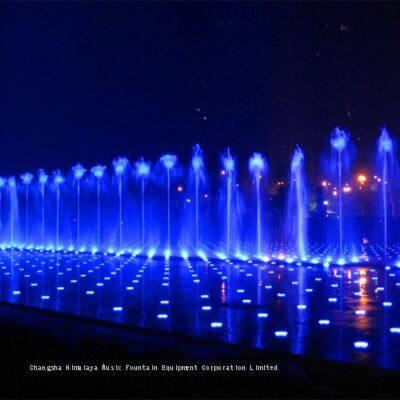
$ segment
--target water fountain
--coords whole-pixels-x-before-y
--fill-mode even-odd
[[[119,248],[121,251],[122,247],[122,232],[123,218],[122,211],[123,213],[122,200],[122,181],[123,175],[128,165],[128,161],[127,158],[121,157],[119,157],[113,161],[114,171],[118,181],[118,188],[119,210],[119,225],[118,223],[119,229],[118,228],[119,236]]]
[[[194,176],[195,182],[195,249],[197,254],[199,248],[199,191],[200,183],[205,183],[204,165],[201,148],[200,148],[199,144],[196,144],[193,149],[191,164],[191,175]]]
[[[72,168],[72,174],[64,177],[59,170],[52,174],[52,193],[50,193],[48,175],[40,171],[37,186],[30,174],[22,174],[20,180],[7,179],[5,187],[7,196],[0,207],[0,220],[2,227],[1,243],[6,246],[35,246],[40,248],[82,252],[89,248],[93,253],[100,251],[158,256],[162,254],[186,257],[196,256],[204,260],[211,258],[248,260],[254,258],[264,260],[272,258],[290,261],[294,257],[316,264],[359,262],[361,258],[400,260],[400,248],[390,236],[390,228],[396,234],[395,226],[397,215],[393,213],[397,194],[395,171],[396,167],[394,141],[384,129],[378,143],[379,164],[376,172],[385,183],[372,179],[359,190],[362,184],[348,175],[351,152],[350,135],[338,128],[330,135],[329,176],[319,198],[313,194],[311,185],[308,193],[304,170],[304,154],[300,148],[296,149],[291,161],[289,182],[273,182],[267,187],[266,179],[268,168],[266,159],[259,153],[253,153],[248,162],[248,174],[238,179],[237,162],[228,148],[222,155],[218,191],[212,189],[217,187],[218,181],[211,176],[207,183],[202,151],[199,145],[194,146],[186,175],[180,178],[174,193],[172,179],[178,177],[177,155],[165,154],[155,168],[150,179],[150,163],[141,158],[135,163],[134,175],[139,185],[134,185],[128,177],[129,162],[125,157],[114,160],[112,169],[114,179],[107,179],[106,166],[98,165],[90,169],[90,177],[85,178],[86,169],[79,164]],[[360,218],[352,204],[359,203],[357,197],[379,189],[379,207],[383,214],[383,245],[380,249],[361,242],[368,235],[371,241],[376,239],[369,234],[376,211],[372,209],[368,220],[357,222]],[[17,218],[19,210],[18,201],[22,203],[21,211],[25,213],[20,226]],[[287,208],[283,207],[283,191],[288,187]],[[162,183],[163,196],[160,196],[158,183]],[[361,226],[358,232],[354,227],[358,222]],[[271,240],[267,240],[267,232],[271,232]]]
[[[3,227],[2,210],[2,190],[4,187],[6,183],[6,179],[5,179],[2,177],[0,177],[0,235],[3,231]]]
[[[292,158],[290,176],[288,198],[288,206],[286,227],[290,244],[296,243],[297,255],[302,260],[306,258],[307,230],[307,218],[308,214],[307,207],[307,193],[304,169],[304,154],[300,147],[296,147]]]
[[[378,151],[378,167],[382,177],[382,200],[383,222],[383,236],[384,258],[387,259],[388,233],[388,196],[389,188],[393,189],[396,184],[398,175],[398,166],[395,154],[395,145],[394,141],[390,136],[386,128],[382,128],[380,136],[377,143]]]
[[[59,247],[59,242],[60,212],[60,186],[65,180],[60,171],[57,169],[54,173],[54,181],[56,192],[56,249],[59,250],[60,246]]]
[[[45,173],[43,169],[40,169],[38,173],[38,178],[40,186],[40,189],[42,201],[42,241],[43,247],[45,244],[45,187],[48,179],[48,175]]]
[[[79,163],[73,167],[72,170],[76,181],[77,199],[77,217],[76,222],[77,220],[76,233],[76,240],[77,250],[80,251],[80,200],[81,184],[81,180],[85,173],[86,173],[86,169],[80,164]]]
[[[267,163],[264,157],[259,153],[253,153],[252,157],[249,160],[249,170],[253,177],[255,183],[256,191],[256,202],[257,224],[257,255],[259,258],[262,254],[262,237],[261,214],[261,208],[260,187],[260,183],[264,173],[267,168]]]
[[[97,165],[93,167],[92,166],[91,171],[92,175],[94,176],[96,180],[97,192],[97,243],[98,249],[101,249],[101,181],[104,175],[106,168],[105,166],[101,165]]]
[[[171,214],[170,197],[171,175],[172,171],[175,166],[177,162],[177,156],[170,154],[164,154],[160,159],[162,164],[165,169],[167,176],[167,252],[170,253],[171,243]]]
[[[33,175],[31,173],[27,172],[21,175],[21,179],[23,183],[25,186],[25,243],[28,244],[29,242],[29,187],[33,179]]]
[[[222,158],[223,169],[220,173],[226,177],[226,241],[226,251],[229,256],[231,248],[232,212],[232,199],[234,188],[236,181],[235,161],[234,160],[230,153],[230,149],[228,147],[225,154]]]
[[[336,176],[338,192],[339,204],[338,208],[339,232],[339,254],[341,258],[343,254],[343,186],[342,182],[344,173],[349,163],[349,151],[348,153],[350,138],[349,133],[337,127],[334,130],[331,135],[330,141],[331,151],[331,168]]]
[[[18,225],[18,206],[17,187],[16,180],[14,176],[12,176],[7,179],[9,198],[9,215],[10,237],[10,245],[14,247],[15,241],[16,226]]]
[[[138,161],[136,162],[135,166],[136,178],[140,179],[141,185],[141,246],[143,251],[145,245],[145,184],[150,174],[150,162],[145,162],[143,157]]]

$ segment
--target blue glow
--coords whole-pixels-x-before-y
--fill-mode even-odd
[[[332,133],[330,141],[332,147],[337,150],[341,151],[345,148],[349,141],[349,134],[343,130],[339,129],[341,128],[336,127]]]
[[[28,172],[23,174],[22,173],[21,178],[22,182],[26,185],[28,185],[32,182],[33,176],[34,175]]]
[[[164,154],[160,159],[160,160],[165,168],[169,170],[170,170],[176,165],[177,161],[177,157],[176,155],[168,154]]]
[[[369,347],[369,343],[365,341],[357,341],[353,343],[354,347],[357,349],[367,349]]]
[[[39,169],[38,176],[39,183],[42,185],[44,185],[46,184],[48,179],[48,175],[45,173],[43,169]]]
[[[135,169],[137,178],[138,177],[145,178],[149,176],[150,172],[150,163],[145,161],[144,160],[143,156],[140,160],[135,163]]]
[[[104,175],[106,168],[106,166],[101,165],[97,165],[93,167],[92,166],[91,171],[92,175],[96,178],[101,179]]]
[[[73,167],[72,168],[73,174],[74,172],[74,177],[78,180],[80,180],[86,172],[86,170],[82,165],[78,163],[78,164]]]
[[[114,170],[117,176],[122,175],[127,167],[129,163],[127,158],[121,157],[119,157],[113,161],[113,164]]]

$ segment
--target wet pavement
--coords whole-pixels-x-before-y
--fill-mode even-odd
[[[108,256],[87,254],[55,253],[32,251],[1,251],[0,256],[0,300],[9,302],[140,328],[206,340],[230,343],[246,348],[251,348],[340,361],[349,361],[396,370],[400,369],[400,302],[400,272],[397,268],[332,266],[287,264],[273,261],[268,263],[226,261],[213,261]]]

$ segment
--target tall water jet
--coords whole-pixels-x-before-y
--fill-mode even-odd
[[[255,184],[256,188],[257,218],[257,256],[260,257],[262,253],[262,240],[261,207],[260,184],[263,174],[267,169],[267,163],[264,157],[259,153],[253,153],[249,160],[249,170],[253,177]]]
[[[140,179],[141,185],[141,245],[143,251],[145,244],[145,183],[150,174],[150,163],[145,161],[143,157],[138,161],[136,162],[135,167],[135,174],[138,179]]]
[[[104,175],[106,168],[105,166],[101,165],[97,165],[91,168],[91,172],[95,179],[96,179],[97,193],[97,244],[99,250],[101,247],[101,181]]]
[[[38,173],[39,174],[38,178],[40,186],[40,189],[42,201],[42,241],[43,247],[45,244],[45,187],[48,179],[48,175],[45,173],[43,169],[40,169]]]
[[[16,180],[14,176],[10,177],[7,179],[9,193],[10,211],[10,244],[13,248],[14,244],[15,234],[15,229],[17,224],[18,212],[18,200],[16,186]]]
[[[230,149],[228,147],[225,154],[222,158],[223,169],[221,173],[226,176],[226,247],[227,255],[229,255],[231,246],[231,227],[232,205],[232,201],[233,187],[235,180],[235,162],[233,158],[230,153]]]
[[[85,173],[86,173],[86,169],[80,164],[76,164],[72,169],[77,185],[77,228],[76,235],[77,251],[81,250],[80,249],[80,202],[81,180]]]
[[[59,250],[59,237],[60,217],[60,186],[65,180],[60,171],[57,169],[54,173],[54,182],[56,193],[56,250]]]
[[[204,168],[204,164],[202,155],[202,151],[199,145],[200,144],[196,144],[193,149],[191,164],[191,173],[195,178],[195,242],[196,254],[199,248],[199,186],[202,181],[203,183],[205,179]]]
[[[378,165],[382,178],[381,180],[382,184],[382,194],[383,228],[383,237],[384,257],[387,258],[388,230],[388,186],[393,187],[396,183],[398,165],[395,155],[395,142],[390,136],[385,126],[381,131],[381,134],[377,142],[378,150]]]
[[[28,235],[29,229],[29,187],[33,179],[33,175],[31,173],[27,172],[21,175],[21,179],[23,183],[25,186],[25,243],[28,244],[29,242],[29,233]]]
[[[288,200],[287,223],[287,231],[290,244],[296,243],[297,256],[303,259],[306,257],[307,231],[307,193],[304,169],[304,154],[300,147],[296,147],[291,161],[291,165]]]
[[[126,158],[120,157],[113,161],[114,170],[118,180],[118,185],[119,207],[119,248],[121,251],[122,245],[122,226],[123,222],[122,215],[122,178],[126,168],[127,168],[128,164],[128,160]]]
[[[0,177],[0,232],[1,234],[3,230],[2,215],[2,190],[6,183],[6,179],[2,177]]]
[[[343,201],[342,197],[343,187],[342,182],[344,173],[348,163],[349,162],[347,150],[349,146],[350,141],[350,137],[349,133],[336,127],[331,135],[330,142],[332,157],[331,161],[332,161],[331,167],[334,171],[333,172],[336,176],[337,181],[338,185],[339,209],[339,248],[340,258],[343,254]]]
[[[177,162],[177,156],[170,154],[164,154],[160,159],[161,162],[166,171],[167,175],[167,250],[170,251],[171,237],[171,221],[170,198],[171,175],[171,173]]]

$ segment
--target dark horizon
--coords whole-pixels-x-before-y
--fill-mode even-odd
[[[396,138],[400,132],[398,120],[400,99],[399,8],[393,3],[158,3],[9,3],[0,4],[1,48],[2,62],[0,66],[1,91],[0,126],[2,137],[2,153],[1,174],[17,174],[26,170],[68,168],[79,161],[89,166],[99,162],[108,163],[116,156],[123,155],[133,161],[142,155],[154,161],[164,152],[175,151],[185,163],[195,142],[201,144],[212,167],[218,162],[219,154],[228,145],[243,164],[254,150],[266,153],[273,176],[286,176],[290,154],[297,143],[305,148],[310,179],[315,178],[323,143],[327,142],[330,131],[337,125],[351,132],[357,148],[361,166],[372,160],[373,147],[381,126],[385,124]]]

